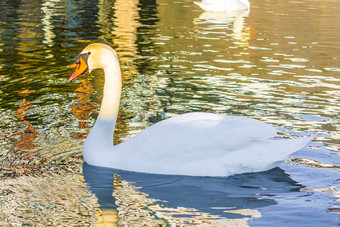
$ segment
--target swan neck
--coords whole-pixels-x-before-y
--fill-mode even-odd
[[[108,66],[104,68],[105,78],[103,97],[100,110],[98,117],[98,120],[112,121],[116,121],[117,115],[118,115],[121,93],[121,85],[122,87],[121,74],[120,68],[118,62],[115,63],[116,67],[113,66],[115,65],[108,65]]]
[[[113,145],[113,138],[116,121],[118,115],[121,93],[121,88],[122,84],[120,67],[117,56],[113,54],[112,58],[107,58],[104,62],[103,67],[105,75],[105,81],[104,86],[103,97],[99,114],[95,124],[91,130],[85,142],[84,150],[93,150],[98,149],[98,146],[104,149],[110,149]]]

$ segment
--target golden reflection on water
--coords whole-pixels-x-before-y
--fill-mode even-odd
[[[117,217],[118,219],[117,211],[113,209],[107,209],[103,210],[99,210],[99,211],[97,214],[97,223],[94,225],[97,227],[114,227],[118,226],[118,222]]]
[[[42,30],[44,31],[44,38],[43,43],[48,44],[46,45],[52,46],[53,44],[53,40],[56,36],[56,35],[53,31],[54,26],[53,23],[53,14],[54,16],[57,12],[56,7],[56,1],[44,1],[41,6],[41,9],[43,13],[43,17],[41,21],[43,26]]]
[[[24,122],[27,126],[27,128],[19,132],[19,136],[20,140],[17,142],[13,144],[13,145],[19,149],[17,153],[14,155],[21,155],[21,157],[25,159],[29,162],[33,159],[37,152],[32,150],[37,146],[35,142],[34,141],[37,134],[37,133],[33,126],[29,121],[25,120],[26,113],[25,112],[28,108],[32,107],[31,103],[30,101],[26,101],[26,99],[23,99],[21,104],[15,114],[15,115],[19,120]],[[20,165],[20,166],[13,165],[12,168],[13,171],[16,172],[20,171],[21,173],[26,174],[31,173],[31,172],[35,173],[35,170],[41,170],[40,166],[44,161],[43,159],[41,163],[37,166],[24,166]]]
[[[90,82],[81,78],[79,80],[81,84],[75,91],[77,94],[77,100],[80,102],[76,104],[75,103],[71,104],[73,114],[79,119],[79,129],[82,130],[88,127],[87,125],[87,121],[90,117],[90,115],[95,108],[96,110],[96,104],[93,103],[88,101],[89,98],[94,92],[93,88]],[[80,132],[76,132],[76,139],[84,139],[89,131],[82,132],[84,131]]]
[[[30,101],[26,101],[26,99],[23,99],[21,104],[18,109],[15,115],[19,120],[24,121],[28,128],[23,130],[24,131],[20,132],[20,137],[22,137],[22,140],[13,145],[22,150],[29,150],[33,149],[36,145],[34,143],[34,138],[36,135],[37,134],[32,125],[29,121],[25,120],[25,118],[26,114],[24,112],[29,108],[32,106]]]
[[[0,202],[1,206],[0,213],[0,225],[7,225],[9,222],[12,226],[33,225],[53,226],[57,223],[67,226],[81,226],[94,224],[96,221],[96,214],[98,210],[97,198],[87,190],[81,177],[76,175],[62,174],[63,175],[49,173],[38,176],[23,176],[12,179],[0,180],[0,186],[1,190],[0,195]]]

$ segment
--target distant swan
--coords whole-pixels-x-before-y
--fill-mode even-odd
[[[216,11],[214,12],[221,11],[234,11],[245,10],[250,8],[250,4],[248,0],[203,0],[200,2],[193,2],[196,4],[200,7],[205,11]]]
[[[80,53],[76,59],[77,68],[70,78],[70,82],[83,75],[88,74],[94,69],[103,68],[105,76],[104,92],[100,111],[96,121],[85,141],[83,149],[83,155],[85,162],[91,165],[149,173],[199,176],[227,176],[241,173],[263,171],[273,168],[277,162],[284,160],[287,156],[304,147],[313,138],[286,139],[274,140],[269,138],[276,137],[276,131],[273,126],[257,120],[244,117],[230,116],[199,112],[180,115],[167,119],[155,124],[119,145],[113,146],[113,137],[120,100],[122,84],[120,66],[116,52],[109,46],[97,43],[89,45]]]

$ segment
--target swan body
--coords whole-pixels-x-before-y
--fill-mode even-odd
[[[205,11],[211,11],[215,12],[226,11],[224,12],[233,11],[246,10],[250,8],[250,4],[248,0],[203,0],[200,2],[193,2],[197,5],[202,9]]]
[[[83,50],[76,60],[77,68],[70,78],[71,81],[83,75],[90,73],[93,69],[100,68],[104,69],[105,76],[104,93],[100,111],[95,124],[86,138],[83,149],[83,155],[85,162],[91,165],[150,173],[201,176],[227,176],[241,173],[263,171],[271,169],[279,162],[285,160],[287,156],[302,148],[311,141],[312,137],[293,139],[271,139],[277,135],[274,127],[261,121],[244,117],[221,115],[210,113],[189,113],[173,117],[155,124],[119,145],[113,146],[113,136],[119,105],[122,84],[120,68],[117,55],[112,48],[104,44],[91,44]]]

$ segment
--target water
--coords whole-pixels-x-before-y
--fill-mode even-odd
[[[1,180],[0,224],[82,225],[105,223],[131,226],[135,223],[160,224],[199,224],[267,226],[331,226],[339,224],[339,133],[340,30],[337,22],[340,21],[340,2],[329,0],[321,2],[301,0],[286,2],[251,0],[251,11],[231,14],[204,13],[191,1],[134,1],[106,1],[30,0],[14,1],[6,0],[0,2],[0,106]],[[316,139],[306,148],[294,154],[291,159],[269,172],[238,175],[227,178],[202,178],[143,174],[97,168],[84,165],[81,156],[81,146],[97,115],[102,95],[103,77],[100,70],[71,84],[68,79],[73,70],[69,68],[77,55],[86,45],[95,42],[104,42],[115,48],[119,55],[124,81],[121,107],[114,142],[120,143],[145,128],[165,118],[192,111],[203,111],[252,117],[272,124],[280,129],[280,137],[315,135]]]

